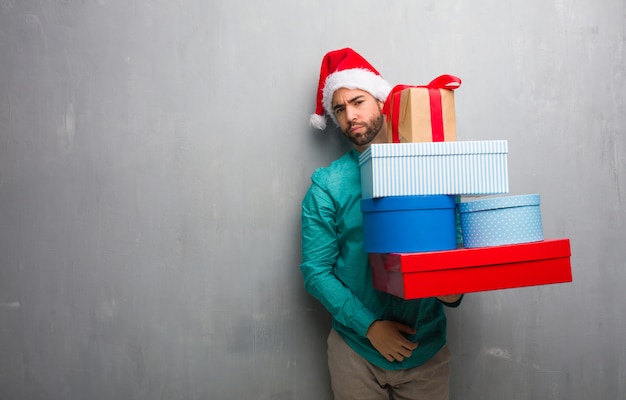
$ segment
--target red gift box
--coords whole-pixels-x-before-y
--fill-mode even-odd
[[[538,242],[488,247],[431,252],[413,253],[390,253],[386,254],[374,253],[369,255],[375,288],[405,299],[413,299],[455,294],[569,282],[572,281],[570,258],[571,254],[569,239],[552,239]]]

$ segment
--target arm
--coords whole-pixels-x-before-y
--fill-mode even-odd
[[[353,329],[361,335],[365,336],[369,327],[377,318],[337,277],[334,272],[335,265],[339,257],[339,244],[336,221],[338,211],[331,197],[319,186],[313,183],[302,202],[302,263],[300,267],[303,275],[306,290],[323,304],[337,322]]]
[[[398,322],[382,320],[377,320],[377,316],[363,304],[335,273],[335,269],[345,261],[340,259],[341,235],[336,223],[338,210],[330,195],[314,183],[303,200],[302,221],[302,249],[303,261],[301,265],[306,289],[324,305],[336,321],[352,329],[370,341],[371,345],[389,361],[401,361],[410,355],[417,345],[406,338],[403,334],[415,334],[413,329]]]

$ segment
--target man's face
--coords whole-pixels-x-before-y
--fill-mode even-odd
[[[384,122],[381,110],[382,102],[376,99],[368,92],[358,89],[352,89],[340,88],[334,92],[333,97],[332,104],[334,115],[343,133],[355,146],[357,150],[362,151],[372,142],[381,142],[384,137]]]

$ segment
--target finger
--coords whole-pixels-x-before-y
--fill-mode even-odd
[[[412,354],[412,350],[410,349],[404,348],[397,353],[405,358],[409,358]]]
[[[406,349],[410,351],[411,351],[415,350],[418,346],[418,344],[417,342],[413,342],[407,341],[402,346]]]
[[[413,334],[417,332],[412,328],[406,325],[398,323],[396,326],[398,330],[404,333]]]
[[[396,343],[397,346],[399,346],[404,349],[411,351],[415,350],[418,346],[418,342],[413,342],[404,337],[400,337],[402,338],[398,338],[398,340]]]

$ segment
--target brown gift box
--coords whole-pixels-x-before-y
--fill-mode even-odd
[[[459,86],[451,86],[450,83],[460,83],[460,79],[449,75],[443,75],[434,80],[427,86],[408,86],[400,85],[393,89],[386,102],[388,142],[393,143],[451,141],[456,141],[456,122],[453,90]]]

